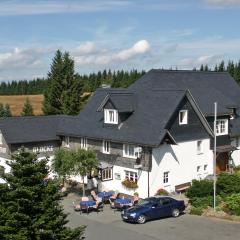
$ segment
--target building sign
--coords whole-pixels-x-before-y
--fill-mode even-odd
[[[7,149],[3,147],[0,147],[0,153],[6,153],[7,151]]]
[[[54,148],[53,150],[53,146],[42,146],[40,147],[33,147],[33,152],[36,153],[53,152]]]

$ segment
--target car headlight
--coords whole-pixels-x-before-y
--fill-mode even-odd
[[[130,216],[132,217],[136,217],[136,213],[131,213]]]

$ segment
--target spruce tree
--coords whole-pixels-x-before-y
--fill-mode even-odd
[[[47,159],[43,160],[38,160],[35,154],[28,152],[23,148],[18,151],[18,153],[14,155],[9,163],[11,167],[11,173],[4,175],[4,180],[8,183],[4,184],[0,184],[0,212],[1,216],[0,221],[0,239],[4,240],[73,240],[82,239],[82,235],[85,227],[81,226],[75,229],[71,229],[65,226],[68,221],[66,220],[67,216],[63,211],[62,207],[59,203],[61,199],[60,193],[58,191],[57,183],[53,180],[45,180],[48,174]]]
[[[63,56],[63,64],[64,66],[63,71],[63,75],[64,87],[62,95],[62,113],[69,115],[74,115],[78,114],[80,110],[81,98],[82,90],[83,86],[82,81],[79,81],[76,76],[75,78],[74,69],[74,62],[69,55],[70,54],[66,52]]]
[[[52,62],[50,71],[48,74],[48,79],[49,85],[44,94],[43,110],[44,114],[48,115],[57,114],[61,114],[62,112],[62,93],[64,88],[63,81],[63,63],[62,54],[60,50],[57,50]]]
[[[6,104],[4,108],[4,112],[3,117],[12,117],[11,108],[10,110],[10,105],[8,104]]]
[[[5,109],[4,110],[4,106],[1,102],[0,105],[0,117],[4,117]]]
[[[75,77],[74,68],[74,63],[73,59],[71,59],[70,55],[66,51],[63,55],[59,49],[54,58],[51,66],[51,70],[48,75],[49,84],[50,84],[44,96],[45,96],[43,107],[43,111],[46,115],[55,114],[61,114],[74,115],[79,113],[80,109],[80,99],[82,91],[83,86],[82,82],[78,80],[78,77]]]
[[[29,98],[26,98],[26,100],[23,107],[21,114],[21,116],[32,116],[34,115],[32,106],[29,100]]]

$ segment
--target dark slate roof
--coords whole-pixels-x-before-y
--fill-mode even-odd
[[[118,111],[118,112],[123,113],[132,112],[134,111],[135,103],[134,94],[126,91],[126,89],[122,89],[120,93],[119,90],[116,92],[112,92],[117,90],[118,89],[112,89],[112,91],[110,94],[109,92],[101,103],[98,109],[98,111],[102,111],[106,104],[110,101]]]
[[[134,111],[134,94],[130,93],[110,93],[109,97],[112,102],[116,108],[120,112],[130,112]]]
[[[93,95],[78,117],[67,117],[62,120],[59,126],[58,134],[61,135],[84,137],[96,139],[103,139],[128,143],[132,143],[151,146],[158,146],[166,133],[165,126],[178,105],[185,95],[185,91],[154,91],[150,90],[142,92],[132,92],[136,105],[133,113],[121,124],[117,127],[104,126],[103,121],[103,112],[97,111],[99,106],[108,94],[130,92],[127,90],[105,89],[98,89]]]
[[[0,129],[7,143],[12,144],[22,143],[39,142],[44,141],[59,140],[59,138],[56,134],[57,129],[60,119],[62,119],[66,116],[62,115],[53,115],[51,116],[42,116],[20,117],[16,117],[0,118]]]
[[[189,89],[202,111],[206,115],[213,115],[214,111],[214,102],[218,102],[218,115],[224,114],[228,114],[232,111],[228,108],[229,106],[236,107],[240,107],[240,89],[238,85],[234,79],[227,73],[223,72],[212,72],[190,71],[178,70],[174,71],[160,70],[152,69],[137,81],[128,88],[129,91],[133,90],[138,91],[143,91],[146,89],[157,89],[168,90],[172,89],[175,90],[180,89],[185,90]]]

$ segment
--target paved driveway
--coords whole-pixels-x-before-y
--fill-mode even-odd
[[[125,223],[121,219],[119,212],[115,212],[106,205],[103,212],[97,213],[93,212],[89,214],[79,214],[78,212],[74,212],[72,206],[72,199],[66,199],[63,201],[66,212],[70,213],[68,217],[70,221],[69,224],[72,228],[82,224],[87,225],[86,236],[87,240],[121,240],[125,239],[130,240],[162,239],[167,240],[201,240],[205,239],[216,240],[233,240],[240,239],[240,223],[228,221],[189,215],[184,215],[177,218],[167,218],[149,222],[143,225]]]

